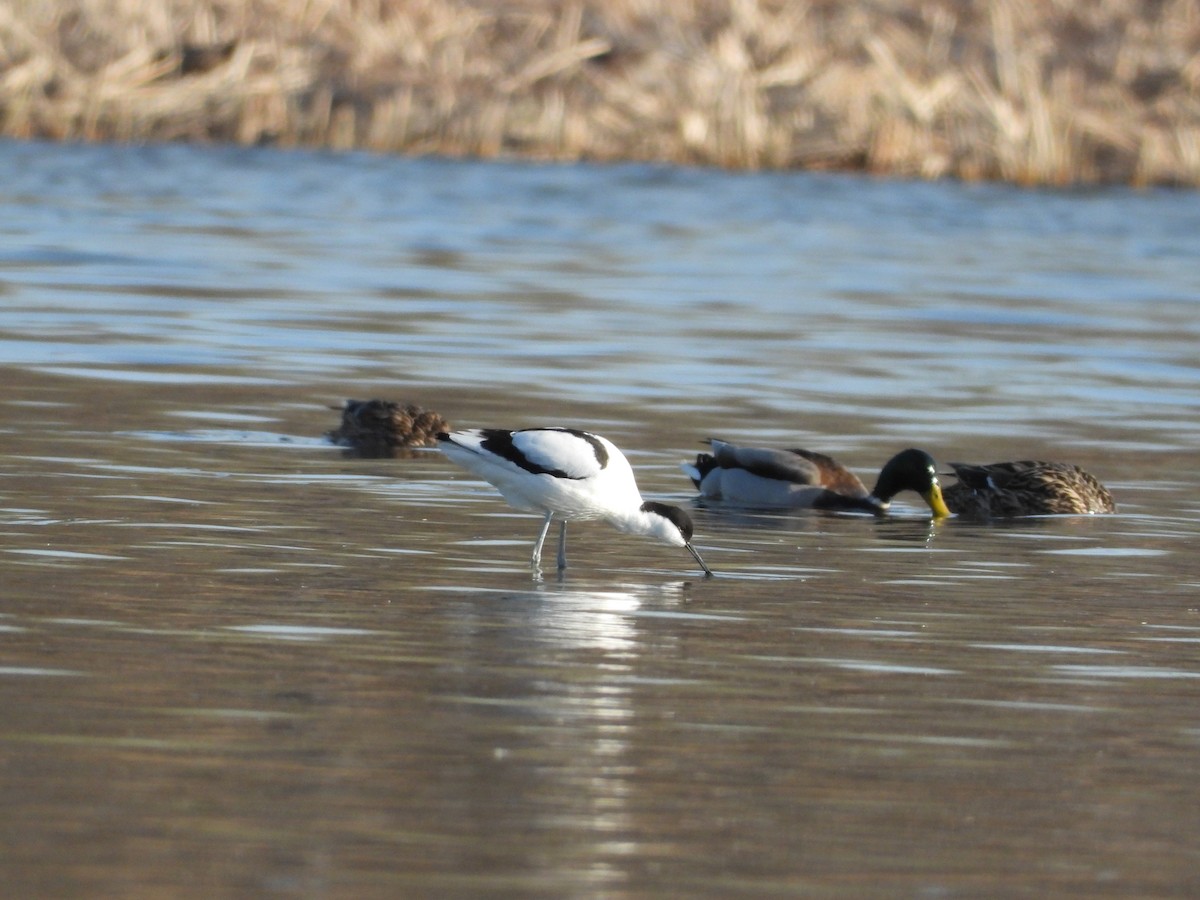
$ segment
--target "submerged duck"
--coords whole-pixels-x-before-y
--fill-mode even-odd
[[[342,418],[339,428],[327,432],[326,436],[335,443],[355,450],[365,456],[392,456],[409,448],[437,446],[437,433],[449,431],[450,425],[439,413],[411,404],[403,404],[376,399],[365,401],[347,400],[341,408]]]
[[[905,450],[893,457],[881,470],[874,490],[869,492],[859,477],[830,456],[805,449],[781,450],[743,447],[717,440],[709,440],[711,452],[698,454],[695,463],[685,463],[681,466],[705,498],[745,506],[870,512],[877,515],[887,514],[893,496],[905,490],[913,490],[922,496],[937,517],[950,515],[942,494],[934,462],[928,454],[918,450]]]
[[[955,514],[978,518],[1105,512],[1115,511],[1115,504],[1108,490],[1090,474],[1071,464],[1032,461],[1012,462],[981,466],[950,463],[958,482],[942,490],[933,458],[923,450],[909,448],[897,454],[882,467],[874,489],[868,492],[860,479],[830,456],[802,449],[778,450],[741,447],[712,439],[712,452],[699,454],[694,464],[685,462],[682,467],[705,498],[744,506],[856,511],[885,515],[894,496],[908,489],[922,496],[936,518]]]

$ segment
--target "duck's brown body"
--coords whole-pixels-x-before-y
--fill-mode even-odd
[[[1039,515],[1112,513],[1117,509],[1112,495],[1100,481],[1076,464],[1027,460],[980,465],[949,463],[958,481],[943,488],[943,497],[951,511],[964,517],[981,518],[1002,518]]]
[[[415,405],[374,399],[369,401],[347,400],[343,406],[341,423],[338,428],[327,433],[328,437],[337,444],[351,448],[366,456],[392,456],[405,449],[437,446],[437,433],[449,431],[449,423],[438,413]]]

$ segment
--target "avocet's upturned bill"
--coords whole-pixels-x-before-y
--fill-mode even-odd
[[[545,517],[533,550],[531,565],[539,568],[542,548],[552,520],[561,521],[557,565],[560,570],[566,567],[566,523],[571,520],[603,519],[621,532],[650,536],[673,546],[685,547],[709,577],[713,574],[691,543],[694,525],[686,512],[676,506],[643,500],[626,457],[609,439],[588,432],[565,427],[546,427],[517,430],[475,429],[438,434],[439,448],[455,462],[491,483],[514,508],[541,512]]]

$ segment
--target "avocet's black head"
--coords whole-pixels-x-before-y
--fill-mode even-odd
[[[881,470],[872,495],[885,506],[899,493],[905,490],[915,491],[926,501],[935,516],[944,517],[951,515],[943,498],[933,458],[926,452],[918,449],[911,448],[900,452],[887,462]]]
[[[694,534],[694,525],[689,515],[681,508],[673,505],[651,501],[645,501],[640,508],[645,512],[661,517],[675,526],[684,543],[689,542]],[[670,543],[679,544],[678,540],[669,540]]]
[[[681,508],[668,504],[646,500],[641,507],[642,512],[648,514],[651,521],[648,534],[673,545],[685,547],[704,571],[706,578],[714,575],[690,542],[694,533],[694,526],[690,516]]]

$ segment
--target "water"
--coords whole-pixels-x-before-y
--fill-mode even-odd
[[[7,389],[0,405],[0,790],[0,874],[12,896],[913,896],[1194,896],[1199,889],[1200,572],[1191,553],[1200,529],[1197,468],[1200,320],[1200,209],[1191,193],[1109,191],[1067,194],[789,174],[736,175],[638,166],[552,167],[174,147],[139,149],[0,144],[0,361]],[[706,437],[830,451],[868,478],[893,451],[914,443],[944,459],[1060,458],[1086,465],[1115,491],[1118,515],[978,525],[929,521],[910,497],[891,521],[693,508],[699,548],[719,577],[702,582],[688,554],[590,524],[572,526],[572,569],[533,580],[525,562],[538,525],[432,451],[397,460],[358,460],[320,440],[346,396],[421,401],[463,426],[568,423],[600,430],[627,449],[647,497],[693,504],[678,466]]]

